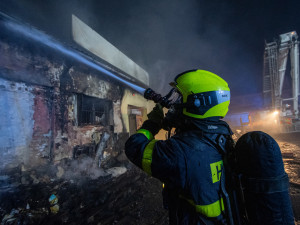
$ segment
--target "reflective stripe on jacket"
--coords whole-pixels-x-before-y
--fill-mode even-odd
[[[205,123],[201,129],[196,129],[180,132],[169,139],[165,141],[156,141],[151,135],[147,134],[147,130],[141,130],[129,138],[125,146],[125,151],[128,158],[147,173],[155,177],[164,182],[172,194],[169,195],[171,204],[170,211],[177,211],[175,212],[170,212],[170,216],[175,216],[178,218],[169,218],[179,224],[192,224],[191,221],[196,221],[200,220],[199,215],[205,220],[212,221],[222,221],[224,218],[223,214],[224,208],[223,200],[220,191],[220,180],[223,163],[221,154],[217,149],[216,139],[220,134],[227,135],[231,135],[231,132],[227,124],[222,121],[215,126],[213,131],[207,130],[205,130]]]

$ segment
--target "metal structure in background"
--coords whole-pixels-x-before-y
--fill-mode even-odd
[[[299,94],[299,45],[298,36],[295,30],[291,32],[279,35],[279,40],[268,43],[265,44],[264,59],[263,87],[264,105],[274,110],[276,110],[280,113],[280,117],[285,118],[283,119],[289,118],[294,127],[289,131],[295,131],[300,130],[300,124],[298,128],[299,118],[299,108],[298,104]],[[282,95],[283,91],[283,85],[285,76],[287,69],[287,62],[290,54],[290,64],[291,62],[290,70],[292,85],[292,97],[284,99]],[[286,102],[291,104],[291,106],[287,106]]]

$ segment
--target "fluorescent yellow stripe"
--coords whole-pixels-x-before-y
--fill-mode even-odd
[[[221,174],[223,165],[223,161],[222,160],[214,163],[212,163],[210,165],[212,177],[212,182],[215,183],[219,181],[220,181],[221,177]]]
[[[199,213],[206,215],[208,217],[216,217],[220,215],[224,209],[224,205],[222,197],[221,200],[219,200],[211,204],[207,205],[196,205],[196,211]]]
[[[153,136],[151,132],[145,129],[141,129],[139,130],[135,133],[140,133],[145,135],[148,139],[148,140],[152,140],[153,138]]]
[[[224,205],[223,198],[211,204],[207,205],[196,205],[193,200],[185,198],[186,197],[181,196],[180,197],[185,199],[186,200],[192,205],[195,207],[196,211],[197,212],[202,214],[208,217],[216,217],[220,215],[225,208],[224,209]]]
[[[152,160],[152,156],[153,150],[155,143],[159,140],[155,140],[155,139],[151,141],[150,141],[148,145],[145,147],[142,160],[142,167],[145,172],[150,175],[152,175],[151,166]]]

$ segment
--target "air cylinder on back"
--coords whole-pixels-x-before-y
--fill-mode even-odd
[[[236,156],[238,171],[241,175],[242,179],[242,184],[244,191],[245,202],[249,220],[251,225],[285,225],[294,224],[294,218],[289,193],[289,182],[287,174],[285,172],[281,152],[279,146],[273,138],[267,134],[259,131],[255,131],[244,134],[238,141],[236,145]]]

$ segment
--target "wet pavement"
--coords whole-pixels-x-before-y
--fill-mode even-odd
[[[292,202],[294,214],[296,220],[296,224],[300,224],[300,133],[293,133],[289,134],[274,135],[274,137],[280,146],[283,158],[285,169],[289,177],[290,181],[290,194]]]

